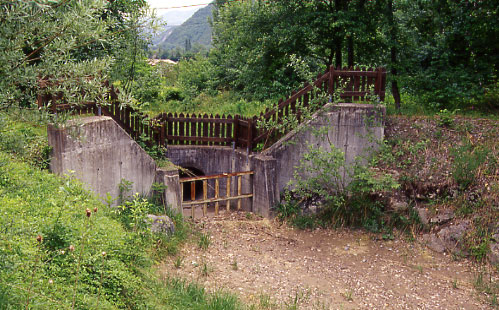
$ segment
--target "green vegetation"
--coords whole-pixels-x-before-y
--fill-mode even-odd
[[[318,225],[337,227],[342,226],[363,227],[376,233],[395,225],[384,215],[382,202],[375,199],[376,194],[397,189],[399,186],[391,175],[378,175],[373,170],[358,163],[351,165],[346,165],[344,154],[333,145],[330,150],[309,146],[309,151],[303,157],[294,174],[294,181],[289,183],[292,190],[285,192],[284,203],[277,207],[278,216],[282,219],[290,219],[293,224],[300,228],[312,228]],[[300,203],[304,201],[312,201],[321,206],[317,214],[303,215]]]
[[[14,116],[1,112],[0,119],[2,126],[0,140],[12,143],[3,143],[0,152],[0,204],[2,208],[0,219],[0,309],[34,309],[157,309],[237,309],[241,307],[235,297],[221,292],[209,296],[201,287],[175,279],[158,280],[153,263],[167,255],[177,255],[178,247],[187,239],[189,229],[180,217],[167,210],[175,224],[175,234],[168,236],[151,233],[145,220],[147,214],[164,212],[162,208],[138,196],[132,196],[119,207],[114,209],[105,205],[71,176],[59,177],[39,168],[40,153],[32,150],[45,148],[47,142],[33,143],[33,141],[45,141],[43,123],[33,120],[37,112],[19,114]],[[14,144],[13,136],[18,137]]]
[[[460,108],[462,112],[485,111],[496,111],[499,106],[497,94],[497,56],[486,42],[493,42],[497,36],[497,7],[493,1],[467,2],[372,1],[234,1],[216,0],[213,15],[213,47],[208,54],[189,55],[180,60],[178,72],[183,75],[182,82],[174,84],[186,94],[180,105],[188,111],[199,111],[196,107],[209,98],[222,96],[236,102],[242,99],[249,102],[269,100],[275,103],[279,97],[289,93],[311,79],[314,73],[321,72],[328,66],[355,66],[360,65],[383,66],[389,69],[388,79],[389,99],[398,111],[433,113],[446,109],[451,112]],[[216,112],[220,114],[230,112],[222,108]],[[254,112],[262,111],[256,107]]]

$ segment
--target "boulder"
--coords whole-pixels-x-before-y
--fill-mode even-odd
[[[466,232],[470,227],[469,222],[465,221],[457,224],[451,225],[447,227],[443,228],[437,233],[437,237],[442,241],[447,251],[451,253],[458,253],[467,254],[462,252],[463,239]]]
[[[425,234],[423,237],[423,239],[428,247],[432,250],[439,253],[443,253],[446,249],[443,242],[437,236],[433,234]]]
[[[391,198],[390,198],[388,203],[387,206],[388,209],[393,211],[394,212],[401,213],[406,212],[409,208],[409,206],[407,202],[398,200],[399,199]]]
[[[159,216],[153,215],[147,215],[148,221],[151,225],[150,229],[154,233],[174,234],[175,228],[173,221],[167,216],[163,215]]]
[[[444,224],[448,222],[454,218],[454,212],[451,210],[444,210],[439,214],[435,216],[430,219],[430,223],[439,225]]]
[[[499,265],[499,242],[497,242],[490,245],[490,251],[487,255],[487,258],[491,265]]]
[[[420,220],[423,225],[428,225],[429,223],[429,213],[427,209],[425,208],[416,208],[416,210],[418,214]]]

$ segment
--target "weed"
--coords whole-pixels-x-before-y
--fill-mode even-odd
[[[201,265],[201,267],[200,272],[201,276],[206,277],[212,272],[212,268],[209,266],[207,262],[203,262]]]
[[[453,289],[457,289],[458,287],[458,280],[456,279],[455,278],[452,282],[452,287]]]
[[[182,256],[177,256],[174,261],[174,266],[176,269],[180,269],[182,267],[184,259]]]
[[[419,274],[423,274],[423,266],[419,265],[414,265],[413,268],[417,271],[418,271]]]
[[[198,242],[198,244],[199,248],[203,250],[207,250],[211,242],[210,235],[207,233],[202,233]]]
[[[232,269],[235,271],[239,270],[238,269],[238,264],[236,259],[234,259],[234,260],[231,264]]]
[[[438,126],[443,127],[453,127],[454,123],[454,119],[456,112],[460,111],[458,110],[450,111],[446,109],[444,109],[437,113],[438,118],[437,122]]]
[[[461,190],[465,190],[469,187],[476,181],[478,168],[487,160],[487,156],[490,152],[489,150],[481,148],[474,148],[470,142],[466,141],[463,145],[452,149],[451,153],[453,157],[453,168],[452,175],[454,179],[461,189]]]
[[[482,269],[477,272],[474,278],[473,283],[474,288],[479,292],[486,294],[488,298],[489,303],[493,306],[497,306],[499,291],[499,283],[492,277],[492,273],[488,273]]]
[[[342,295],[344,296],[346,300],[350,302],[353,301],[353,294],[352,290],[346,290]]]
[[[267,294],[260,294],[259,299],[259,308],[265,310],[275,309],[279,306],[276,303],[272,302],[271,297]]]

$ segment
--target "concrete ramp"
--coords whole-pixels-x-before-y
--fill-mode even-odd
[[[61,175],[72,173],[77,178],[87,185],[90,189],[104,198],[108,192],[114,199],[120,195],[119,184],[124,180],[131,182],[131,188],[128,194],[139,193],[143,195],[148,195],[156,176],[156,163],[111,117],[93,116],[78,119],[70,122],[62,128],[57,128],[49,125],[48,132],[49,145],[53,148],[52,158],[50,166],[52,172]]]

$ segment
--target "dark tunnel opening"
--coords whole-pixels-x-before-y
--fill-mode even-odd
[[[206,174],[199,169],[192,167],[183,167],[179,172],[179,178],[188,178],[202,176]],[[183,201],[191,201],[192,199],[191,182],[187,182],[182,184],[183,188]],[[195,181],[195,199],[197,200],[203,198],[203,182],[203,180]]]

